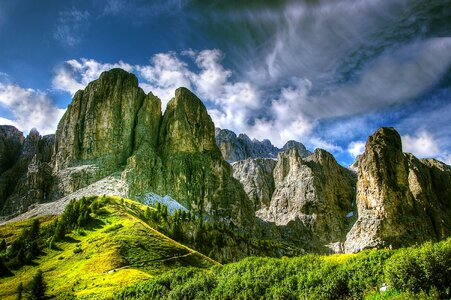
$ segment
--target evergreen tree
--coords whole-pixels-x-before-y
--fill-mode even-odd
[[[40,300],[45,299],[45,292],[46,286],[44,281],[43,272],[40,270],[38,270],[29,285],[29,290],[30,296],[29,298],[33,300]]]
[[[7,249],[7,245],[5,239],[2,239],[1,243],[0,241],[0,252],[2,252],[6,250]]]
[[[23,297],[23,284],[21,281],[18,286],[16,291],[17,295],[16,298],[17,300],[21,300]]]
[[[40,223],[38,218],[34,219],[32,225],[30,235],[30,237],[34,240],[38,239],[40,230]]]
[[[55,231],[55,235],[54,236],[56,241],[62,240],[65,236],[65,226],[63,220],[60,220],[57,224]]]
[[[0,255],[0,278],[4,276],[10,275],[11,273],[7,266],[4,264],[3,259]]]

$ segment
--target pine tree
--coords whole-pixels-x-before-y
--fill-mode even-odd
[[[0,278],[4,276],[10,275],[11,273],[7,266],[5,265],[1,256],[0,257]]]
[[[21,300],[23,296],[23,292],[24,288],[23,289],[23,284],[21,281],[18,286],[16,291],[17,295],[16,298],[17,300]]]
[[[1,243],[0,241],[0,252],[2,252],[6,250],[7,249],[7,245],[5,239],[2,239]]]
[[[33,220],[32,226],[30,234],[31,238],[34,240],[38,239],[40,230],[40,225],[39,218],[38,220],[37,218]]]
[[[40,270],[38,270],[29,285],[29,294],[30,292],[29,298],[35,300],[40,300],[45,299],[45,291],[46,287],[43,276],[43,272]]]

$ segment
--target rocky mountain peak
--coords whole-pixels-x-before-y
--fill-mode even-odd
[[[447,217],[451,211],[451,190],[448,185],[451,180],[451,168],[441,163],[441,168],[437,168],[435,163],[430,164],[430,160],[420,160],[411,154],[403,153],[400,135],[392,128],[381,128],[368,138],[365,150],[358,162],[357,200],[358,218],[347,236],[345,247],[346,252],[353,252],[370,247],[395,246],[406,245],[431,239],[440,239],[448,235],[451,231],[451,224]]]
[[[392,127],[381,127],[371,136],[368,139],[366,147],[373,148],[381,148],[388,149],[391,151],[398,151],[402,152],[402,145],[401,138],[398,132]]]
[[[1,174],[10,168],[19,155],[20,148],[24,140],[23,133],[14,127],[7,125],[0,125],[0,174]]]
[[[276,158],[278,153],[292,148],[296,148],[301,156],[304,157],[311,154],[305,147],[303,144],[295,141],[290,141],[286,143],[282,149],[275,147],[267,138],[261,141],[254,139],[251,140],[247,135],[242,133],[237,136],[233,131],[217,128],[215,132],[216,142],[225,160],[229,162],[233,162],[250,158]]]
[[[162,152],[169,155],[176,152],[186,152],[190,153],[197,152],[219,152],[215,142],[215,128],[213,122],[201,100],[189,90],[183,87],[176,89],[175,96],[168,104],[166,110],[163,116],[162,124],[160,130],[160,143],[162,148]]]
[[[134,131],[137,114],[142,105],[145,94],[139,86],[136,76],[120,69],[113,69],[102,73],[99,79],[92,82],[83,90],[77,92],[67,110],[59,123],[56,134],[56,169],[62,169],[75,164],[79,161],[90,160],[102,162],[102,167],[110,171],[120,165],[125,164],[127,157],[131,156],[134,140]]]
[[[301,143],[293,140],[290,140],[283,146],[282,151],[285,151],[292,148],[297,149],[298,152],[301,157],[305,157],[311,154],[311,152],[307,150],[305,146]]]

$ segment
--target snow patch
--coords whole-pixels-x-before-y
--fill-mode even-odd
[[[163,204],[163,205],[167,206],[169,214],[174,214],[176,210],[181,210],[187,212],[188,212],[188,209],[186,208],[177,201],[170,196],[169,195],[161,196],[157,194],[151,192],[146,194],[145,194],[143,198],[139,200],[145,204],[148,205],[156,206],[157,203]]]

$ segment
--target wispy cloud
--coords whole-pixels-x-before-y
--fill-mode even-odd
[[[438,156],[444,153],[440,151],[438,143],[432,134],[427,131],[423,130],[418,132],[414,135],[407,134],[402,136],[403,150],[404,152],[408,152],[413,154],[419,157],[431,157]]]
[[[172,14],[180,11],[185,5],[187,1],[179,0],[167,0],[162,2],[152,1],[144,1],[122,0],[108,0],[99,2],[101,12],[101,16],[115,16],[134,17],[130,20],[136,25],[139,25],[145,19],[151,17],[160,16],[164,14]]]
[[[59,14],[58,20],[53,36],[55,39],[67,47],[72,47],[76,46],[83,40],[83,36],[85,32],[89,27],[90,23],[90,12],[83,10],[79,10],[75,8],[70,8],[72,9],[61,11]]]
[[[57,107],[55,105],[51,98],[45,93],[37,90],[23,88],[17,85],[0,83],[0,104],[10,111],[15,118],[12,120],[1,118],[0,122],[15,126],[22,130],[28,131],[34,127],[38,129],[43,134],[54,133],[57,125],[65,110]]]
[[[365,144],[367,144],[363,141],[352,141],[348,146],[347,150],[353,158],[355,158],[359,155],[363,153],[365,150]]]

